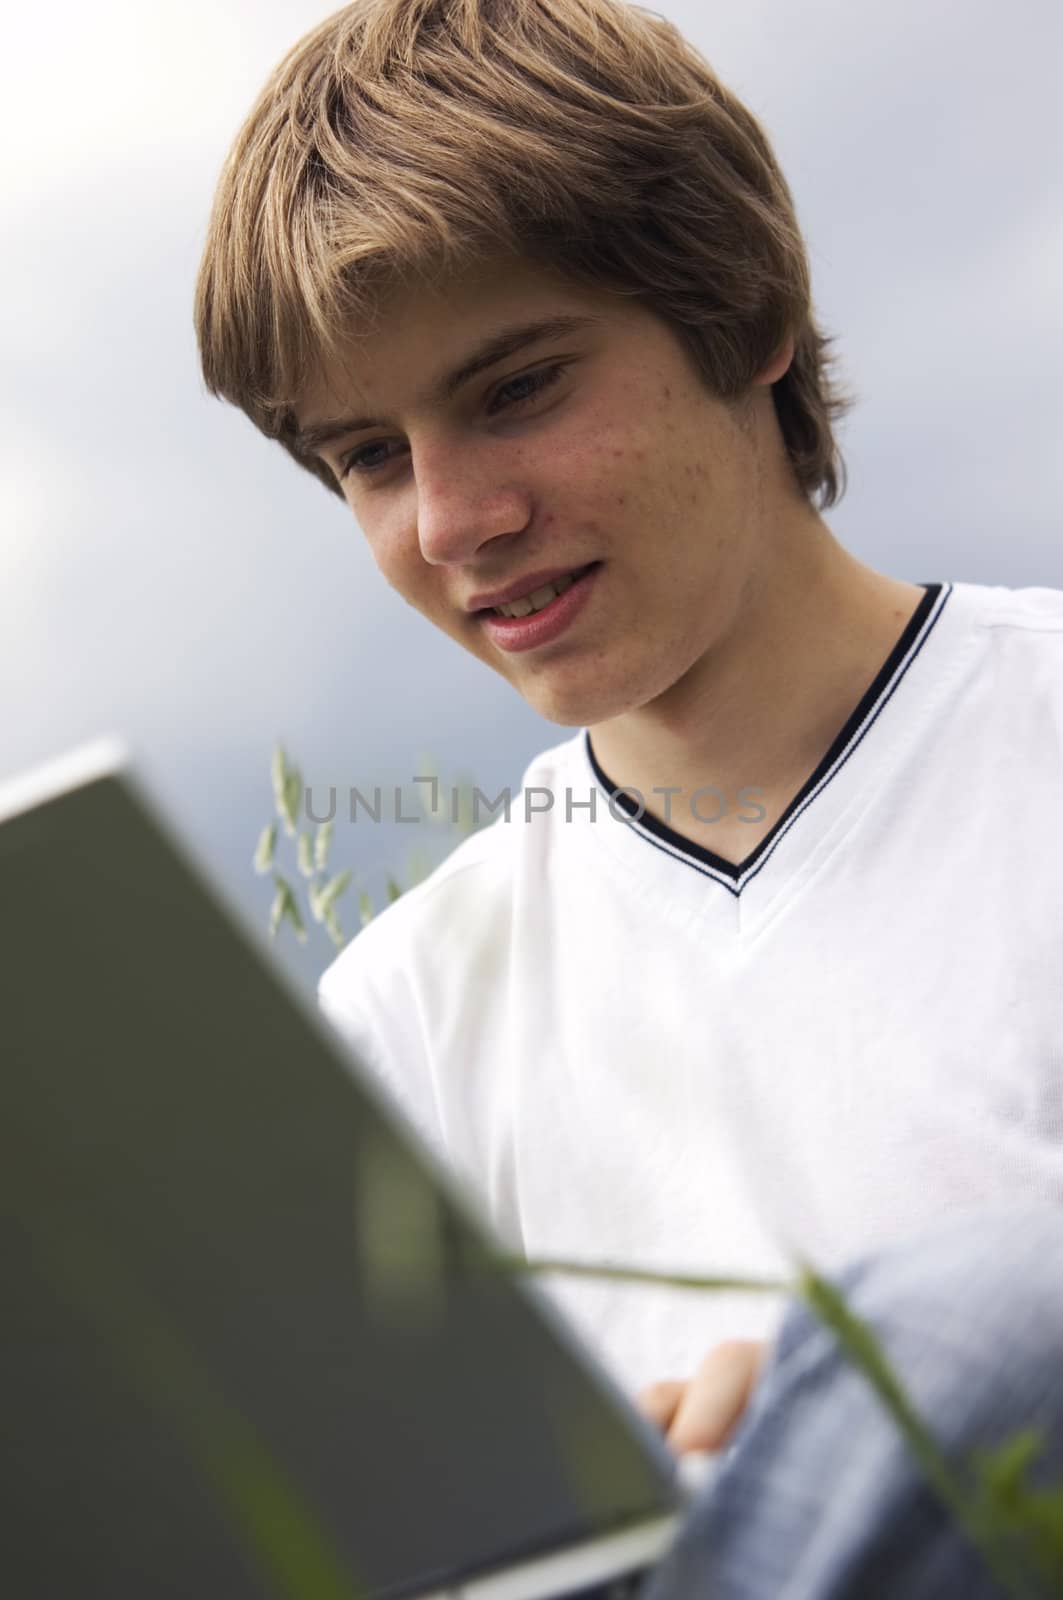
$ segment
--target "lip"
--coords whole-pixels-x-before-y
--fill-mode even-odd
[[[480,612],[479,621],[494,644],[506,652],[522,652],[550,643],[570,627],[587,605],[602,567],[602,562],[597,562],[561,594],[541,610],[522,618],[500,617],[489,610]]]
[[[533,572],[503,588],[495,591],[474,595],[467,604],[466,609],[471,612],[476,612],[511,602],[534,593],[538,589],[574,572],[581,571],[591,563],[583,563],[575,567],[549,569]]]

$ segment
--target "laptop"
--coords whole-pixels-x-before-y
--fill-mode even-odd
[[[579,1594],[634,1595],[670,1544],[690,1487],[667,1448],[532,1279],[498,1266],[499,1241],[356,1057],[277,963],[264,938],[220,893],[141,765],[116,740],[97,742],[0,788],[0,928],[2,935],[0,1179],[5,1305],[0,1327],[5,1591],[21,1598],[295,1597],[305,1600],[544,1600]]]

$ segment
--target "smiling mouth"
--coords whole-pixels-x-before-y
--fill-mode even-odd
[[[551,583],[503,605],[478,608],[474,615],[480,617],[493,617],[505,620],[523,620],[547,608],[579,580],[602,563],[594,561],[570,572]]]

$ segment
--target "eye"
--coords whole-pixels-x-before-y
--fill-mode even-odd
[[[488,406],[489,413],[493,415],[500,410],[514,410],[529,404],[546,389],[558,381],[566,369],[566,364],[559,363],[521,375],[502,384],[494,393]],[[363,477],[379,473],[393,457],[367,459],[371,452],[383,449],[389,441],[379,440],[361,446],[340,459],[341,479],[351,473]],[[521,386],[525,386],[525,392],[509,399]]]
[[[362,446],[357,450],[344,457],[341,462],[341,478],[347,476],[349,472],[368,473],[378,470],[382,463],[378,461],[371,465],[366,463],[366,456],[374,450],[381,449],[385,441],[376,441],[370,444]]]
[[[512,409],[527,403],[560,378],[565,370],[564,364],[555,365],[524,374],[503,384],[492,399],[491,410],[496,409],[495,402],[502,396],[523,384],[531,383],[532,387],[525,394],[507,402],[502,409]]]

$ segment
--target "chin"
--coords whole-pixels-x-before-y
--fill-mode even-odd
[[[534,712],[545,720],[561,727],[572,728],[590,727],[609,720],[630,708],[627,702],[605,699],[600,691],[587,690],[583,693],[576,692],[566,695],[523,693],[522,697]]]
[[[521,697],[534,713],[546,721],[561,727],[577,728],[583,726],[585,721],[578,702],[559,702],[549,697],[540,697],[521,693]]]

